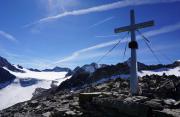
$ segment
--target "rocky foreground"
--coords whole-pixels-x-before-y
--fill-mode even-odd
[[[140,94],[136,96],[131,96],[129,92],[129,84],[128,80],[124,80],[119,78],[114,80],[110,80],[103,83],[96,83],[88,85],[82,87],[78,90],[66,89],[60,90],[57,88],[46,90],[37,89],[35,93],[33,99],[25,102],[19,103],[15,105],[4,110],[0,111],[0,117],[180,117],[180,78],[175,76],[167,76],[165,75],[161,76],[153,75],[151,76],[146,76],[139,79],[140,80],[139,84],[140,88]]]

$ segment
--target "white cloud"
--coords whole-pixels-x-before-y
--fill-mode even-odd
[[[15,37],[8,33],[4,31],[0,30],[0,36],[4,37],[4,38],[9,40],[12,41],[17,41]]]
[[[100,12],[109,10],[121,8],[130,6],[134,6],[145,5],[151,4],[166,3],[176,2],[180,2],[180,0],[123,0],[125,1],[120,1],[108,4],[97,6],[92,7],[84,9],[69,11],[58,14],[53,16],[48,16],[50,17],[43,18],[36,22],[29,24],[25,25],[25,27],[28,27],[32,25],[41,23],[48,22],[54,20],[55,20],[68,16],[75,16],[87,14],[96,12]]]
[[[98,22],[90,26],[89,28],[92,28],[102,24],[113,19],[115,17],[111,16],[113,17],[109,17]]]
[[[114,37],[118,37],[120,35],[114,35],[116,34],[112,35],[99,35],[94,37],[99,38],[105,38]]]
[[[46,5],[48,13],[49,16],[56,15],[61,12],[65,12],[66,10],[63,4],[63,1],[61,0],[46,0],[48,1],[43,0],[42,2],[46,2],[47,6]]]
[[[75,52],[71,55],[67,57],[65,57],[65,58],[60,60],[54,63],[60,63],[70,61],[75,59],[79,57],[81,54],[91,51],[102,48],[116,44],[119,40],[119,39],[116,40],[112,41],[104,43],[103,43],[93,46],[83,49],[80,50]]]
[[[66,57],[63,59],[59,60],[56,62],[55,62],[56,64],[65,62],[70,61],[71,61],[78,58],[79,59],[83,53],[89,54],[88,53],[91,51],[96,50],[110,46],[114,45],[120,40],[118,39],[111,41],[95,45],[96,46],[93,46],[79,50],[75,52],[71,55],[67,57]],[[162,27],[162,28],[151,31],[150,31],[143,33],[145,36],[150,37],[156,36],[158,35],[167,33],[172,32],[178,30],[180,30],[180,22],[179,22],[175,24]],[[123,40],[123,41],[120,42],[122,43],[127,42],[127,40]],[[137,39],[141,39],[140,36],[137,36]]]
[[[56,14],[62,13],[67,11],[67,8],[65,7],[71,7],[77,5],[78,1],[76,0],[67,0],[69,1],[65,0],[38,0],[37,3],[38,6],[42,9],[44,10],[42,11],[46,11],[46,15],[49,16],[58,15]]]
[[[180,22],[177,23],[172,25],[162,27],[162,28],[155,30],[144,33],[145,36],[149,37],[158,35],[166,33],[175,31],[180,29]]]

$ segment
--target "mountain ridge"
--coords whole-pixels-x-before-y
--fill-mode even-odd
[[[63,75],[66,77],[59,79],[60,84],[56,78],[52,81],[45,81],[29,78],[21,78],[16,81],[12,88],[14,89],[18,86],[22,91],[21,87],[25,88],[29,91],[31,91],[33,97],[30,99],[28,96],[28,100],[22,100],[26,102],[14,104],[16,105],[7,108],[0,111],[0,116],[9,116],[13,115],[20,116],[42,116],[46,115],[55,117],[58,116],[63,116],[67,117],[72,116],[84,116],[91,117],[96,115],[98,113],[103,116],[107,116],[100,110],[97,111],[93,109],[95,104],[101,108],[102,108],[101,99],[104,103],[102,104],[111,103],[107,100],[112,99],[116,103],[122,102],[125,107],[127,106],[124,100],[133,100],[129,102],[133,105],[134,103],[133,101],[139,100],[139,97],[129,96],[129,66],[127,61],[113,65],[98,65],[95,63],[85,65],[81,67],[77,67],[73,70]],[[139,81],[140,81],[140,87],[142,87],[142,94],[140,98],[144,102],[143,105],[146,107],[151,109],[149,110],[154,112],[154,107],[151,107],[152,105],[159,109],[164,109],[163,105],[156,101],[156,96],[164,98],[160,100],[168,109],[172,107],[178,110],[178,100],[180,96],[179,92],[180,88],[180,82],[179,77],[175,76],[176,75],[180,76],[180,74],[176,74],[176,72],[172,72],[172,74],[164,74],[173,71],[179,71],[180,61],[176,61],[171,64],[163,65],[146,65],[142,63],[138,62],[139,72],[137,73],[141,74]],[[22,67],[18,68],[26,72],[25,73],[9,72],[17,75],[20,74],[18,77],[22,77],[24,75],[30,73],[31,77],[35,75],[44,74],[42,77],[45,77],[51,73],[50,71],[48,72],[33,70],[29,70]],[[98,98],[96,98],[91,102],[83,101],[82,97],[78,97],[83,91],[87,95],[98,95]],[[109,109],[107,105],[104,105],[106,110],[113,114],[118,114],[113,112]],[[97,91],[108,92],[102,95],[100,93],[92,92]],[[173,105],[169,106],[167,101],[172,101]],[[160,113],[166,114],[165,110],[160,110],[159,114]],[[37,88],[34,90],[29,90],[32,86]],[[41,82],[41,88],[36,84]],[[90,114],[91,111],[95,113],[95,115]],[[0,67],[2,69],[6,72],[6,69]],[[69,78],[65,76],[69,73]],[[153,105],[157,103],[160,106]],[[173,110],[173,114],[177,114]],[[53,73],[59,73],[57,72],[53,71]],[[141,105],[143,103],[136,103]],[[126,114],[130,113],[125,111]],[[161,74],[159,75],[153,75],[155,74]],[[127,107],[129,108],[133,110],[133,108]],[[136,115],[134,112],[132,115]],[[148,76],[147,74],[151,74]],[[164,99],[168,98],[167,100]],[[107,104],[112,105],[114,104]]]

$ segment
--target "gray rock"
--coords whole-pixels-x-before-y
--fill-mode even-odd
[[[162,110],[162,112],[170,116],[167,117],[180,117],[180,109],[166,109]]]
[[[155,117],[175,117],[171,115],[162,111],[157,110],[153,110],[152,113]]]
[[[55,116],[60,116],[66,114],[64,113],[70,110],[71,109],[65,108],[56,108],[52,111],[54,112],[53,115],[53,116],[57,117]]]
[[[171,106],[172,106],[177,102],[173,99],[166,99],[162,101],[164,102],[164,104]]]
[[[163,100],[157,99],[151,99],[151,101],[156,102],[162,104],[163,102]]]
[[[165,82],[161,85],[159,86],[161,87],[156,88],[156,92],[157,96],[164,98],[169,98],[173,97],[174,92],[175,94],[176,89],[174,84],[173,81],[162,81]]]
[[[105,90],[109,89],[109,86],[106,84],[101,84],[95,87],[97,88],[97,89],[102,91]]]
[[[67,100],[63,100],[62,99],[61,104],[66,104],[70,102]]]
[[[129,97],[125,99],[124,100],[124,101],[131,102],[137,102],[142,103],[148,100],[149,100],[149,98],[144,96],[132,96],[134,97]]]
[[[162,110],[163,108],[162,104],[153,100],[149,100],[151,101],[146,101],[144,104],[152,108],[153,109],[158,110]]]
[[[66,111],[65,114],[73,116],[77,114],[73,111]]]
[[[45,117],[50,117],[51,116],[51,112],[45,112],[47,113],[43,113],[42,116]]]
[[[79,96],[79,104],[83,106],[83,105],[87,103],[91,103],[92,99],[95,97],[97,97],[101,95],[109,95],[112,93],[100,92],[94,92],[92,93],[80,93]]]
[[[178,101],[174,104],[175,108],[180,108],[180,100]]]
[[[103,113],[106,114],[110,113],[114,115],[110,115],[112,116],[119,116],[121,113],[124,114],[123,116],[141,117],[147,117],[149,114],[151,110],[150,109],[148,106],[134,102],[128,102],[116,99],[105,98],[101,98],[95,97],[97,98],[93,98],[93,104],[97,107],[101,109],[101,111],[103,110],[105,112],[109,112],[107,113]],[[112,109],[109,109],[110,108]]]
[[[34,107],[38,106],[39,104],[40,103],[36,100],[32,100],[31,102],[30,100],[29,106]]]
[[[34,99],[41,95],[46,91],[47,91],[47,89],[41,88],[36,88],[32,95],[33,95],[32,99]]]
[[[20,113],[16,113],[15,112],[14,117],[24,117],[25,115]]]

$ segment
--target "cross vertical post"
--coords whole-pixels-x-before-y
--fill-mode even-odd
[[[137,52],[136,54],[137,45],[136,47],[134,46],[135,47],[130,47],[131,49],[131,60],[130,58],[131,63],[130,74],[131,74],[130,83],[130,89],[132,94],[137,94],[138,92],[138,81],[137,70],[138,72],[137,63]],[[136,40],[135,31],[136,30],[132,30],[130,31],[131,33],[131,43],[130,41],[129,45],[132,44],[133,46],[133,42],[135,45],[135,43],[137,44]],[[134,10],[131,10],[130,13],[131,22],[131,26],[134,26],[135,24],[135,17]]]
[[[137,71],[138,73],[137,57],[136,49],[138,49],[138,43],[136,41],[136,36],[135,31],[138,29],[149,27],[154,25],[154,21],[153,20],[145,22],[139,23],[136,24],[135,21],[135,15],[134,10],[131,10],[130,13],[130,24],[129,26],[125,26],[123,27],[117,28],[114,30],[116,34],[117,33],[125,32],[127,31],[131,33],[131,42],[129,42],[129,47],[131,50],[131,58],[130,75],[130,90],[132,95],[138,94],[138,76]]]

